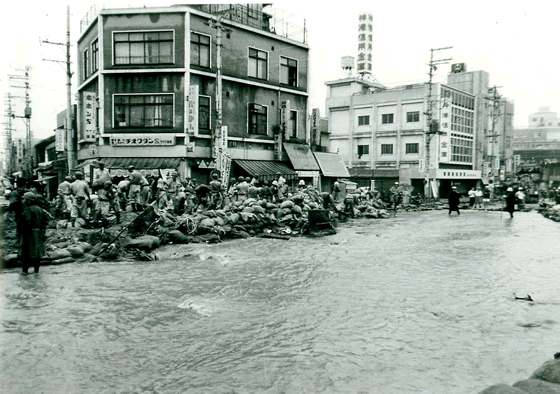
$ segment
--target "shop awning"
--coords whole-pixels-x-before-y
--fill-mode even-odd
[[[250,175],[255,177],[259,180],[264,181],[264,180],[268,181],[277,180],[280,175],[287,180],[293,179],[297,179],[297,173],[281,162],[276,161],[256,160],[246,160],[234,159],[233,162],[239,166]]]
[[[283,145],[286,151],[294,169],[302,171],[319,171],[320,168],[308,145],[300,144],[284,143]]]
[[[322,174],[326,177],[347,178],[351,177],[346,166],[343,161],[341,156],[335,153],[331,153],[313,152],[316,159],[319,164]]]
[[[375,169],[374,172],[374,178],[399,178],[399,170],[397,169]]]
[[[80,169],[84,167],[89,164],[97,167],[100,160],[96,159],[88,159],[80,163],[76,166],[76,169]]]
[[[138,169],[177,169],[181,163],[179,158],[129,158],[131,157],[121,158],[111,157],[102,159],[105,163],[105,167],[110,169],[114,168],[117,169],[128,169],[129,166],[132,165]]]

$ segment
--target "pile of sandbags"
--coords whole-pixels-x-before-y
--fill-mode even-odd
[[[539,211],[544,217],[553,220],[557,222],[560,222],[560,204],[556,205],[549,206],[551,205],[549,205],[545,207],[540,208]]]

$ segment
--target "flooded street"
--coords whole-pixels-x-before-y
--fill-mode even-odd
[[[258,238],[207,245],[166,246],[157,252],[166,258],[156,262],[96,263],[41,267],[40,275],[21,276],[19,269],[5,270],[0,274],[2,327],[0,335],[2,366],[0,380],[1,393],[453,393],[475,393],[495,383],[511,383],[526,378],[560,348],[560,225],[535,213],[517,213],[513,221],[498,212],[463,212],[460,217],[448,217],[446,210],[403,214],[387,220],[362,219],[340,225],[336,235],[320,238],[295,238],[290,241]],[[513,295],[531,295],[535,302],[515,301]]]

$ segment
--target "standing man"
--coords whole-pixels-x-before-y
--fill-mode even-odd
[[[392,205],[395,213],[400,202],[402,193],[399,186],[399,182],[395,182],[395,183],[389,190],[390,194],[391,204]]]
[[[72,202],[70,194],[70,189],[72,178],[71,176],[66,176],[64,181],[59,184],[57,191],[59,199],[59,206],[57,207],[57,211],[62,213],[66,220],[69,218],[72,207]]]
[[[133,211],[140,211],[140,207],[142,203],[141,200],[141,191],[143,183],[142,179],[143,177],[141,173],[135,169],[134,165],[130,165],[128,169],[129,171],[129,177],[130,181],[129,188],[129,193],[128,198],[131,205]]]
[[[114,189],[111,181],[106,181],[103,188],[97,192],[100,204],[100,213],[102,218],[105,218],[109,216],[111,210],[113,210],[115,214],[118,223],[120,223],[120,208],[118,202],[117,195]]]
[[[70,185],[70,192],[72,196],[72,200],[71,221],[74,226],[77,218],[82,218],[88,226],[89,222],[88,205],[92,205],[91,197],[91,193],[90,189],[88,185],[83,179],[84,176],[82,172],[78,172],[75,174],[76,180]]]
[[[332,197],[336,203],[338,200],[338,196],[341,190],[340,185],[338,181],[335,181],[333,185],[333,190]]]
[[[510,213],[510,218],[513,218],[513,213],[515,209],[516,198],[512,187],[507,188],[507,194],[505,197],[504,195],[505,199],[506,206],[505,210]]]
[[[525,195],[522,187],[519,187],[518,191],[515,193],[515,197],[516,195],[519,210],[520,210],[524,209],[525,203]]]
[[[249,186],[244,177],[240,176],[238,180],[240,180],[239,181],[236,187],[237,193],[237,201],[245,201],[248,192]]]
[[[223,205],[222,183],[219,180],[219,176],[215,171],[212,175],[212,180],[210,183],[211,196],[210,209],[221,209]]]
[[[452,189],[450,193],[448,198],[449,210],[449,216],[454,211],[458,213],[458,216],[460,216],[459,205],[460,198],[460,194],[457,191],[457,187],[452,185]]]
[[[99,168],[94,169],[92,188],[94,192],[104,187],[105,182],[113,180],[108,169],[105,168],[105,164],[102,160],[98,162]]]
[[[490,187],[487,185],[484,190],[483,195],[483,200],[484,210],[487,211],[490,200],[491,190],[490,192]]]
[[[475,209],[477,206],[480,210],[482,208],[482,204],[483,192],[482,192],[480,187],[478,187],[475,192]]]
[[[21,219],[22,223],[22,230],[18,252],[18,256],[22,264],[22,273],[27,276],[29,267],[33,265],[35,274],[39,272],[40,260],[45,254],[45,250],[44,245],[46,237],[46,229],[48,225],[48,217],[44,210],[38,206],[35,194],[31,192],[26,192],[22,198],[24,207]]]
[[[476,200],[475,193],[475,188],[473,187],[468,191],[469,203],[469,208],[473,208],[475,204],[475,198]]]

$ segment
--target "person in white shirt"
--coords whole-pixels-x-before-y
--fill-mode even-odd
[[[479,207],[477,208],[481,209],[482,207],[482,202],[483,192],[482,192],[480,187],[478,187],[475,192],[475,208]]]
[[[475,189],[473,186],[468,192],[469,202],[469,207],[472,209],[474,207],[475,201]]]
[[[519,187],[519,188],[515,195],[517,199],[518,207],[519,209],[523,209],[524,208],[525,200],[525,195],[522,187]]]

